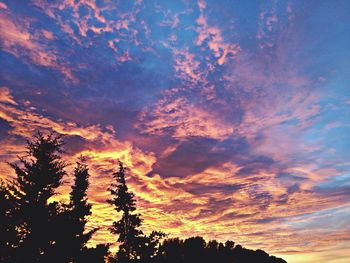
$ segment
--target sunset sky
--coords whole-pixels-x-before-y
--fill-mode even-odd
[[[230,240],[252,249],[259,248],[285,259],[290,263],[309,262],[350,263],[350,0],[293,1],[171,0],[148,1],[84,0],[80,1],[10,0],[0,2],[0,178],[9,178],[14,175],[5,161],[14,161],[17,155],[23,155],[25,142],[36,130],[53,131],[65,135],[65,159],[72,165],[80,154],[87,157],[91,173],[90,201],[94,204],[89,226],[102,226],[91,244],[116,241],[107,228],[117,216],[105,201],[108,197],[107,189],[119,158],[130,168],[127,179],[131,189],[137,196],[137,204],[144,220],[144,231],[162,230],[172,236],[186,237],[200,235],[207,239]],[[64,198],[69,188],[70,178],[65,178],[66,183],[56,198]]]

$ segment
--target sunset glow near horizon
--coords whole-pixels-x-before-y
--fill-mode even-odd
[[[92,244],[115,242],[116,238],[107,229],[118,216],[106,202],[111,176],[120,158],[130,170],[127,179],[131,190],[135,193],[145,232],[157,229],[182,238],[199,235],[207,239],[230,240],[252,249],[262,249],[291,263],[306,262],[350,263],[350,0],[301,1],[221,1],[213,0],[145,1],[84,0],[46,1],[42,0],[22,1],[0,1],[0,178],[9,178],[14,175],[7,163],[24,154],[26,140],[36,131],[54,131],[65,136],[65,160],[71,164],[81,155],[86,156],[91,172],[89,197],[94,209],[88,225],[102,227],[93,238]],[[64,198],[69,190],[69,176],[57,197]]]

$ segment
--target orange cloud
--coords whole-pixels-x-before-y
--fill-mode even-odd
[[[10,90],[6,87],[0,87],[0,102],[5,103],[7,103],[15,105],[17,104],[14,100],[11,94],[10,95]]]

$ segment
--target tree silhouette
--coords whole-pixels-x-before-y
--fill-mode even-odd
[[[88,180],[89,176],[88,168],[83,157],[81,157],[77,162],[74,171],[74,184],[72,185],[72,189],[70,193],[70,200],[69,204],[62,204],[61,211],[55,219],[54,223],[56,231],[56,237],[57,241],[55,245],[57,247],[56,251],[59,251],[59,255],[55,256],[62,262],[83,262],[81,258],[86,244],[93,234],[98,229],[95,229],[85,232],[85,228],[87,221],[87,216],[91,215],[91,206],[88,202],[87,195],[87,191],[89,184]]]
[[[87,190],[89,186],[89,173],[88,168],[83,157],[81,157],[78,161],[74,171],[74,176],[75,180],[70,195],[70,218],[71,222],[70,226],[71,242],[70,246],[72,250],[72,256],[73,262],[77,262],[82,251],[86,244],[93,234],[97,229],[90,230],[89,232],[85,233],[84,232],[87,221],[87,216],[91,215],[91,204],[88,203],[87,194]]]
[[[183,252],[184,248],[183,241],[178,238],[170,238],[165,240],[164,240],[159,250],[159,254],[158,261],[160,262],[179,263],[183,262],[184,257]]]
[[[11,261],[11,257],[14,252],[15,248],[19,246],[19,237],[16,228],[16,223],[18,219],[17,211],[18,209],[18,202],[12,192],[14,189],[7,183],[3,181],[0,181],[0,243],[0,262],[7,262]]]
[[[204,251],[206,246],[206,244],[205,240],[201,237],[192,237],[185,240],[183,245],[184,247],[184,262],[189,262],[189,263],[194,261],[197,262],[202,262],[206,259]]]
[[[119,235],[118,240],[119,244],[119,250],[117,256],[119,262],[128,261],[133,259],[137,259],[140,257],[142,246],[143,232],[138,229],[141,224],[140,214],[134,213],[136,209],[136,202],[134,196],[134,194],[129,191],[125,179],[125,174],[126,168],[124,167],[122,162],[119,162],[119,170],[113,174],[113,177],[116,181],[116,183],[112,183],[110,190],[112,198],[107,201],[114,206],[116,211],[122,213],[120,220],[113,222],[113,226],[111,228],[111,233]]]
[[[219,243],[215,240],[211,240],[207,243],[206,247],[207,253],[206,252],[206,257],[209,262],[214,262],[215,260],[218,261],[219,255],[218,251],[219,245]]]
[[[164,232],[158,231],[153,231],[147,236],[141,236],[139,237],[142,242],[141,243],[140,249],[139,258],[142,262],[153,262],[158,256],[159,258],[159,250],[161,242],[164,238],[166,236]]]
[[[62,147],[63,143],[61,137],[50,134],[47,137],[38,132],[33,141],[28,142],[27,149],[28,157],[19,157],[19,163],[15,163],[11,164],[16,174],[14,185],[16,189],[13,193],[15,198],[19,201],[18,205],[19,215],[23,221],[17,227],[21,239],[17,261],[20,262],[41,262],[52,254],[52,248],[55,243],[54,227],[51,223],[60,211],[58,202],[49,203],[48,199],[54,195],[56,190],[62,183],[62,177],[67,173],[63,170],[66,165],[61,159]]]
[[[95,247],[97,248],[84,248],[78,262],[86,263],[90,262],[97,263],[105,263],[107,258],[108,258],[109,252],[109,246],[104,244],[100,244]]]
[[[211,240],[207,244],[202,237],[192,237],[185,240],[174,238],[164,240],[159,249],[159,254],[154,263],[190,263],[194,262],[209,263],[215,262],[222,263],[245,263],[249,262],[256,263],[287,263],[282,259],[269,255],[265,252],[261,250],[255,250],[257,251],[246,249],[239,245],[234,246],[234,241],[228,241],[224,244],[215,240]]]

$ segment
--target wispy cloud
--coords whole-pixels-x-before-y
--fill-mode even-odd
[[[228,56],[232,56],[233,58],[239,53],[240,49],[239,45],[234,43],[230,43],[225,41],[221,33],[221,29],[219,27],[209,26],[205,15],[205,11],[206,5],[205,1],[201,0],[198,3],[200,14],[199,18],[196,21],[198,26],[196,29],[198,36],[196,42],[197,45],[201,46],[206,43],[208,48],[211,50],[215,58],[217,59],[216,62],[220,65],[224,64]]]
[[[19,21],[12,18],[12,16],[7,12],[5,12],[0,15],[1,26],[0,27],[0,33],[2,49],[3,50],[25,61],[41,66],[51,68],[60,72],[70,81],[77,83],[78,81],[68,66],[59,62],[59,58],[56,54],[55,50],[49,49],[47,45],[43,44],[40,39],[44,36],[48,40],[52,39],[52,33],[48,31],[42,31],[37,34],[33,34],[29,31],[30,23],[31,23],[29,19],[23,19]]]
[[[229,123],[227,123],[214,113],[193,105],[184,98],[178,98],[174,99],[170,98],[165,98],[160,100],[154,111],[149,113],[150,116],[147,116],[148,113],[142,113],[140,121],[141,125],[140,127],[144,133],[163,135],[163,134],[170,133],[174,138],[183,139],[194,136],[218,139],[219,140],[227,138],[232,134],[233,128]]]

